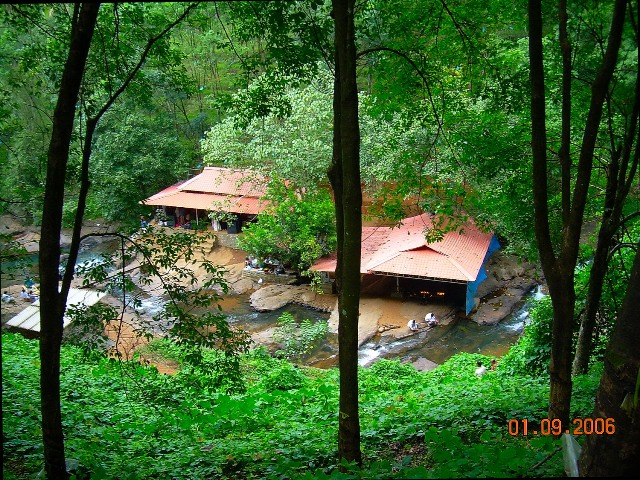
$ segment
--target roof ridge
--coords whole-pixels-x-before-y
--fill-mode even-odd
[[[441,255],[445,256],[455,267],[469,279],[469,281],[475,281],[477,274],[476,276],[472,276],[460,263],[451,256],[447,254],[441,253]]]
[[[367,272],[371,271],[372,270],[376,267],[400,255],[403,251],[400,250],[395,252],[389,256],[389,255],[384,257],[376,263],[372,264],[373,259],[375,258],[370,259],[370,260],[365,267]]]

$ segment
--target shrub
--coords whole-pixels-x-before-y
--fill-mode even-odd
[[[321,321],[313,322],[308,319],[304,319],[299,325],[291,313],[285,311],[278,319],[278,325],[275,330],[273,336],[274,341],[282,343],[282,348],[278,351],[278,355],[288,359],[299,359],[304,355],[310,352],[313,347],[325,336],[328,330],[328,325],[326,321]]]
[[[501,370],[513,374],[535,376],[548,374],[551,350],[551,325],[553,314],[551,299],[547,296],[537,301],[530,313],[531,323],[526,326],[523,334],[519,340],[502,359]]]
[[[301,388],[306,381],[305,375],[294,365],[288,362],[282,361],[277,367],[272,369],[264,376],[260,382],[260,386],[267,391],[282,390],[291,390]]]

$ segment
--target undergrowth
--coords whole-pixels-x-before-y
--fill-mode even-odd
[[[194,370],[173,376],[160,374],[151,366],[86,356],[76,347],[64,346],[62,354],[62,405],[67,457],[77,462],[74,478],[165,479],[259,478],[361,478],[554,477],[563,475],[561,452],[534,468],[559,446],[559,441],[545,436],[510,436],[507,430],[508,419],[528,419],[532,425],[546,417],[549,380],[497,370],[477,379],[473,374],[476,359],[489,360],[481,355],[458,354],[432,372],[420,372],[398,361],[382,360],[359,372],[363,468],[337,461],[338,371],[297,367],[287,361],[270,357],[262,348],[241,357],[241,369],[246,390],[235,394],[209,380],[193,380],[208,373]],[[39,363],[37,342],[12,333],[2,333],[3,478],[33,478],[42,468],[41,428],[39,421]],[[574,417],[589,416],[600,373],[597,369],[591,374],[575,380],[572,408]],[[180,352],[167,345],[176,362],[181,360]]]

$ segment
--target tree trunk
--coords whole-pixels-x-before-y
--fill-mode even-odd
[[[66,470],[60,400],[60,351],[63,329],[63,318],[66,301],[58,291],[58,267],[60,259],[60,239],[66,170],[78,95],[99,8],[99,3],[76,4],[74,11],[70,46],[61,81],[61,85],[53,118],[52,136],[48,152],[48,162],[40,246],[39,268],[40,280],[40,314],[41,408],[46,478],[59,479],[68,477]]]
[[[639,242],[625,298],[605,354],[605,366],[596,398],[595,408],[591,418],[602,418],[614,422],[615,433],[596,434],[588,435],[579,460],[580,476],[600,476],[633,477],[637,472],[637,463],[640,456],[640,407],[638,395],[640,380],[640,350],[637,345],[640,334],[640,322],[637,315],[640,310],[640,242]]]
[[[336,270],[338,293],[339,327],[340,410],[339,414],[338,447],[339,457],[361,464],[360,437],[360,428],[358,408],[358,324],[360,293],[360,257],[362,224],[360,168],[359,159],[360,136],[358,118],[358,96],[357,92],[354,14],[354,0],[333,0],[333,11],[335,26],[335,42],[334,125],[334,151],[330,177],[335,194],[338,237],[338,257]]]
[[[609,264],[609,258],[614,236],[620,225],[624,205],[627,198],[638,167],[637,135],[639,108],[639,74],[636,72],[636,83],[633,104],[627,130],[622,145],[616,147],[612,140],[611,157],[607,169],[607,183],[602,221],[598,235],[597,245],[591,270],[585,310],[581,323],[573,366],[573,374],[587,373],[591,353],[597,313],[600,303],[604,280]]]
[[[596,249],[589,277],[589,283],[587,296],[585,310],[582,316],[574,360],[572,370],[574,374],[582,374],[587,373],[592,349],[592,341],[595,328],[596,318],[602,293],[605,276],[607,272],[609,252],[613,237],[613,232],[610,231],[610,220],[604,219],[600,229]]]
[[[545,82],[543,52],[542,15],[541,0],[529,0],[529,41],[531,96],[534,216],[536,238],[542,268],[548,284],[553,306],[552,345],[550,372],[549,418],[560,418],[564,428],[569,426],[572,383],[571,378],[571,347],[575,305],[575,292],[574,271],[576,266],[582,225],[591,175],[594,151],[605,99],[617,60],[624,24],[626,0],[616,0],[605,55],[591,88],[591,99],[583,134],[577,166],[573,166],[569,155],[570,149],[567,123],[571,121],[569,113],[571,102],[570,79],[573,72],[569,57],[571,49],[568,43],[566,2],[560,1],[558,5],[560,34],[562,41],[563,64],[562,113],[562,136],[560,150],[562,201],[562,237],[560,246],[554,246],[550,236],[547,142],[545,99]],[[568,175],[571,168],[576,177],[572,192]]]
[[[568,275],[559,276],[564,280],[550,283],[549,290],[553,307],[552,340],[550,366],[550,386],[548,418],[552,419],[559,418],[564,426],[568,426],[570,421],[570,404],[572,392],[571,367],[572,353],[572,338],[575,298],[575,292],[573,286],[573,273],[571,269]],[[567,277],[572,277],[569,281]]]

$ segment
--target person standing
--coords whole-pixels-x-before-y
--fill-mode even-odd
[[[180,226],[184,224],[186,219],[185,218],[185,209],[181,207],[178,207],[176,210],[177,219],[178,223],[178,226]]]

